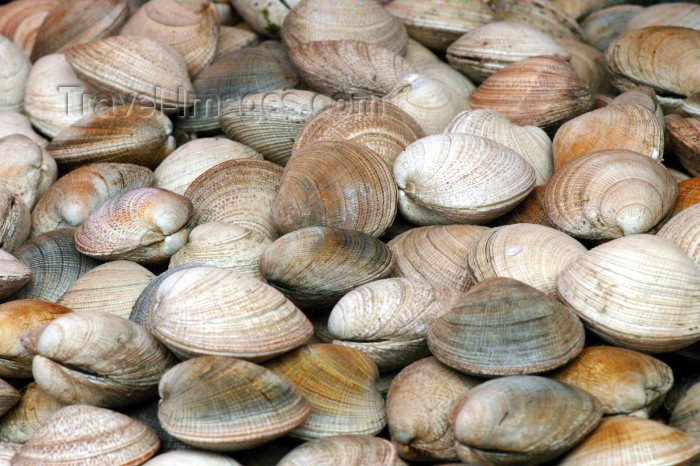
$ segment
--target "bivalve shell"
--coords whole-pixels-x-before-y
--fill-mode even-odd
[[[345,466],[360,466],[364,465],[383,466],[399,466],[404,464],[398,457],[396,449],[389,441],[381,438],[364,435],[338,435],[308,442],[294,449],[281,459],[277,466],[303,466],[311,464],[318,466],[335,466],[341,464]]]
[[[32,273],[31,269],[9,253],[4,250],[0,249],[0,299],[4,298],[16,291],[30,280]]]
[[[491,4],[496,20],[518,22],[534,28],[555,38],[564,37],[579,40],[583,39],[583,34],[574,17],[571,16],[555,2],[544,0],[535,0],[526,2],[515,1],[495,2]]]
[[[0,112],[17,111],[21,111],[23,107],[23,103],[27,78],[30,72],[31,65],[20,48],[9,39],[0,35],[0,59],[2,63],[0,70]]]
[[[668,122],[668,132],[672,147],[677,157],[685,169],[693,176],[700,176],[700,116],[693,118],[686,118],[673,120]]]
[[[590,44],[600,51],[604,53],[609,44],[620,35],[629,19],[634,15],[645,8],[638,5],[621,5],[604,8],[594,12],[589,15],[580,23],[586,42]]]
[[[592,94],[600,94],[614,91],[610,81],[610,75],[606,68],[606,64],[604,55],[596,49],[578,40],[564,38],[560,38],[555,41],[567,50],[571,55],[570,61],[571,65],[579,76],[587,83]]]
[[[537,224],[551,227],[553,226],[547,217],[543,207],[544,201],[545,185],[535,186],[535,188],[521,203],[512,210],[504,215],[493,221],[491,225],[496,226],[511,225],[521,223]]]
[[[5,442],[11,442],[24,443],[31,438],[40,427],[47,422],[54,413],[65,406],[65,404],[46,394],[35,382],[31,382],[20,391],[21,398],[17,404],[0,419],[0,441]]]
[[[0,379],[0,416],[4,415],[8,411],[15,405],[20,401],[21,396],[18,390],[11,385],[4,381]]]
[[[195,450],[177,450],[159,454],[145,463],[144,466],[242,466],[237,461],[225,455]]]
[[[412,60],[408,62],[415,67],[417,74],[422,74],[439,81],[451,88],[464,98],[467,98],[475,88],[475,85],[463,74],[446,63],[434,58],[427,58],[420,60]]]
[[[16,112],[2,112],[0,115],[0,138],[4,138],[6,136],[16,134],[24,135],[41,147],[45,147],[48,143],[48,141],[34,131],[28,118],[23,114]]]
[[[651,5],[636,12],[636,14],[629,19],[625,25],[624,30],[626,32],[653,26],[672,26],[683,27],[700,30],[700,6],[689,2],[680,2],[672,4],[661,4]]]
[[[31,215],[30,211],[19,196],[14,194],[4,185],[0,184],[0,248],[8,252],[12,252],[22,245],[27,238],[31,227]]]
[[[226,26],[222,25],[219,30],[219,34],[216,51],[214,58],[216,60],[236,50],[255,46],[259,44],[259,36],[246,24],[231,26]]]
[[[11,2],[0,7],[0,34],[12,40],[19,46],[27,56],[31,53],[38,31],[45,18],[55,5],[54,1],[38,1],[29,3],[21,2]]]
[[[700,379],[696,376],[688,379],[674,388],[674,393],[677,397],[673,406],[669,425],[682,431],[700,441],[700,420],[697,414],[700,403]]]
[[[37,201],[49,188],[56,179],[57,173],[56,161],[42,148],[23,135],[15,134],[0,139],[0,179],[3,185],[14,195],[18,196],[29,209],[33,208]]]
[[[676,215],[672,218],[658,231],[657,235],[669,240],[683,249],[696,264],[700,267],[700,205],[694,205]]]
[[[287,0],[283,2],[276,0],[264,0],[253,2],[232,2],[231,5],[236,11],[257,33],[273,37],[279,37],[283,23],[290,10],[300,1],[298,0]]]

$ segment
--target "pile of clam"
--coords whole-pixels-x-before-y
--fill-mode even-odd
[[[623,0],[393,0],[239,0],[61,1],[13,1],[0,9],[0,465],[347,465],[464,464],[661,465],[689,464],[700,459],[700,3],[680,2],[644,6]]]

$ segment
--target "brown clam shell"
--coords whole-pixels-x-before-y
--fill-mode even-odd
[[[54,413],[66,405],[45,393],[34,381],[23,388],[20,393],[22,397],[17,404],[0,419],[0,441],[5,442],[11,442],[24,443],[31,438],[40,427],[47,422]]]
[[[672,147],[677,157],[685,169],[693,176],[700,176],[700,117],[691,118],[677,119],[668,122],[667,127]]]

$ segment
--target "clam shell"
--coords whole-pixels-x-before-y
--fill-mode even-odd
[[[7,465],[12,465],[12,460],[21,447],[22,446],[20,443],[16,443],[0,442],[0,464]]]
[[[421,225],[461,223],[485,223],[507,212],[523,200],[535,185],[535,170],[518,153],[492,140],[472,135],[452,133],[429,136],[410,145],[396,159],[393,170],[396,183],[399,188],[399,212],[411,222]]]
[[[247,449],[284,435],[307,419],[311,411],[310,403],[289,383],[265,368],[245,361],[219,356],[204,356],[186,361],[175,366],[162,377],[159,388],[161,399],[158,410],[158,417],[161,424],[169,433],[184,442],[195,447],[220,451]]]
[[[276,465],[281,466],[302,466],[312,464],[318,466],[334,466],[340,464],[348,466],[372,465],[379,466],[398,466],[404,464],[398,457],[396,449],[388,440],[364,435],[338,435],[308,442],[296,448],[283,457]]]
[[[638,5],[620,5],[602,9],[594,12],[587,16],[580,24],[586,42],[590,44],[603,53],[612,41],[621,34],[626,24],[630,18],[644,8]]]
[[[363,232],[324,227],[308,227],[286,234],[271,244],[262,255],[259,264],[260,270],[269,283],[281,291],[298,306],[304,310],[319,311],[329,309],[345,294],[357,286],[386,277],[392,268],[393,262],[392,254],[387,246]]]
[[[0,380],[0,416],[4,415],[8,411],[15,405],[19,402],[21,397],[19,391],[14,388],[13,386],[2,380]]]
[[[700,439],[700,420],[697,414],[700,403],[700,384],[697,377],[686,380],[686,382],[678,386],[681,392],[672,410],[671,417],[669,421],[669,425],[684,432],[697,440]]]
[[[577,358],[552,376],[557,380],[578,387],[593,395],[601,401],[604,415],[622,414],[647,417],[657,409],[673,385],[674,379],[672,369],[661,361],[645,354],[621,348],[609,346],[593,346],[584,349]]]
[[[34,131],[28,118],[23,114],[15,112],[2,112],[0,115],[0,138],[4,138],[6,136],[16,134],[20,134],[25,136],[41,147],[45,147],[48,143],[48,141]]]
[[[560,38],[555,41],[571,54],[570,61],[571,65],[579,76],[587,83],[592,94],[613,92],[613,88],[610,82],[610,76],[606,68],[606,64],[604,55],[596,49],[578,40],[564,38]]]
[[[19,289],[30,280],[32,273],[31,269],[9,253],[4,250],[0,249],[0,299],[6,297]]]
[[[121,409],[121,412],[145,424],[156,432],[161,442],[159,452],[180,451],[190,448],[188,445],[178,440],[163,429],[158,419],[158,413],[159,399],[136,405],[132,405]]]
[[[700,6],[692,3],[683,2],[674,4],[663,4],[651,5],[636,12],[626,23],[624,27],[625,32],[631,31],[653,26],[674,26],[695,29],[700,29]]]
[[[284,234],[304,227],[317,226],[344,228],[359,231],[379,238],[394,221],[396,210],[397,189],[391,175],[391,169],[377,153],[357,143],[348,141],[323,141],[301,148],[293,153],[284,171],[279,191],[273,206],[273,218],[278,231]]]
[[[439,81],[451,88],[464,98],[467,98],[475,88],[475,85],[463,74],[444,62],[433,58],[428,58],[421,60],[414,60],[408,62],[415,67],[417,73],[430,77]]]
[[[204,172],[193,181],[185,192],[185,196],[192,201],[194,209],[193,224],[197,225],[213,221],[231,223],[248,229],[270,239],[275,239],[277,235],[273,221],[273,205],[279,190],[282,176],[282,168],[272,162],[261,160],[242,159],[223,162]]]
[[[78,251],[88,256],[105,260],[114,260],[121,259],[147,263],[163,261],[171,256],[187,242],[189,222],[193,212],[192,205],[187,198],[159,188],[138,188],[107,200],[91,213],[75,232],[75,243]]]
[[[127,416],[106,409],[83,405],[64,407],[53,415],[21,448],[13,459],[13,463],[19,465],[64,465],[80,463],[93,465],[100,464],[141,464],[156,453],[159,447],[158,435],[145,425]]]
[[[391,277],[403,277],[423,280],[437,285],[462,291],[469,289],[474,283],[470,275],[466,258],[471,244],[482,234],[488,231],[487,227],[468,225],[442,225],[416,228],[400,234],[389,242],[388,246],[395,260],[391,273]]]
[[[143,466],[241,466],[240,463],[229,457],[224,455],[194,450],[180,450],[160,454],[147,461]]]
[[[507,464],[519,463],[540,464],[551,460],[578,443],[594,430],[601,420],[602,412],[600,401],[583,390],[557,381],[535,376],[514,376],[488,381],[471,389],[455,404],[451,416],[451,420],[457,442],[492,463]],[[460,456],[465,463],[468,458]]]
[[[23,106],[23,102],[27,77],[29,75],[31,64],[25,56],[20,48],[9,39],[0,35],[0,59],[2,62],[2,68],[0,68],[0,112],[17,111],[21,111]]]
[[[214,60],[221,58],[231,52],[244,48],[255,46],[259,44],[259,36],[247,25],[226,26],[222,25],[219,29],[219,35]]]
[[[470,272],[474,281],[479,282],[489,278],[502,277],[515,279],[533,287],[553,298],[557,298],[556,280],[558,275],[569,262],[586,252],[586,248],[573,238],[548,226],[528,224],[517,224],[495,228],[485,233],[472,243],[467,258]]]
[[[390,435],[401,456],[407,460],[458,461],[454,446],[455,440],[450,424],[449,417],[452,406],[465,393],[480,383],[480,379],[462,374],[443,365],[433,356],[416,362],[403,369],[393,380],[386,401],[387,416]]]
[[[629,0],[595,0],[584,2],[571,2],[567,0],[554,0],[556,5],[570,16],[579,20],[598,10],[603,9],[610,8],[611,6],[627,2]]]
[[[700,316],[697,312],[697,304],[700,297],[700,270],[682,250],[668,240],[653,235],[634,235],[617,239],[594,248],[568,264],[558,277],[557,286],[561,300],[573,309],[592,331],[605,340],[620,346],[651,353],[673,351],[700,341]]]
[[[299,390],[308,400],[312,408],[311,414],[306,421],[290,433],[291,436],[308,440],[336,435],[355,434],[375,435],[380,432],[386,424],[383,399],[375,387],[378,371],[377,367],[367,355],[355,349],[336,345],[324,344],[310,344],[267,363],[266,367],[274,373],[287,380]]]
[[[700,117],[700,92],[696,92],[683,101],[681,108],[681,111],[689,116],[694,117]]]
[[[323,0],[301,0],[290,12],[287,16],[282,27],[281,35],[286,46],[290,48],[316,41],[345,40],[356,40],[390,50],[395,53],[403,55],[407,45],[408,37],[405,26],[388,11],[384,9],[380,3],[372,2],[327,2]]]
[[[511,225],[521,223],[537,224],[547,226],[553,226],[547,218],[543,205],[544,201],[545,185],[535,186],[535,188],[521,203],[512,210],[494,221],[491,225],[496,226]]]
[[[583,40],[583,34],[574,17],[570,16],[566,11],[562,9],[554,2],[543,0],[534,0],[527,2],[495,2],[491,4],[495,19],[499,21],[509,21],[521,23],[527,25],[555,38],[563,37],[578,40]]]
[[[640,85],[615,97],[610,103],[611,105],[624,104],[638,104],[652,111],[662,127],[666,127],[666,120],[661,106],[657,97],[652,89],[648,87]],[[674,115],[677,117],[682,117],[676,114],[669,114],[670,119]]]
[[[700,267],[700,205],[694,205],[671,218],[659,231],[657,235],[669,240],[683,249],[696,264]]]
[[[458,305],[435,321],[428,334],[428,343],[432,353],[439,361],[462,372],[473,375],[490,377],[508,375],[541,373],[560,367],[581,353],[584,343],[584,328],[574,313],[557,301],[541,292],[521,282],[508,278],[491,278],[477,284],[463,297]],[[504,338],[504,331],[508,332],[508,339]]]
[[[299,0],[286,0],[284,3],[277,0],[264,0],[253,2],[231,2],[232,6],[236,11],[257,33],[273,37],[279,37],[282,25],[291,8],[299,2]]]
[[[93,311],[97,310],[116,315],[125,319],[129,318],[133,306],[141,293],[155,277],[149,270],[133,262],[120,260],[99,265],[76,280],[58,300],[57,304],[62,305],[74,311]]]
[[[24,443],[31,438],[38,429],[57,411],[67,405],[46,394],[34,381],[22,389],[21,393],[21,398],[17,404],[0,419],[0,441],[5,442],[11,442]]]
[[[0,179],[5,187],[14,195],[18,196],[25,205],[31,209],[38,200],[56,179],[57,173],[56,161],[43,149],[25,136],[18,134],[14,134],[0,139]]]
[[[545,56],[528,58],[507,66],[488,78],[472,93],[468,99],[472,109],[492,108],[519,125],[531,125],[546,128],[554,127],[590,109],[593,104],[593,99],[587,84],[578,76],[572,66],[561,58]],[[539,1],[523,3],[529,5],[541,5]]]
[[[693,118],[686,118],[669,121],[667,127],[672,147],[677,157],[685,169],[693,176],[700,176],[700,116]]]
[[[215,55],[219,31],[219,19],[213,4],[207,1],[175,2],[168,0],[156,0],[147,3],[133,13],[121,30],[120,35],[125,36],[141,36],[150,38],[172,46],[175,50],[181,54],[186,63],[190,76],[194,76],[211,63]]]
[[[681,182],[678,184],[679,194],[677,202],[673,211],[673,216],[692,206],[700,203],[700,176],[698,176]]]
[[[563,458],[559,464],[566,466],[600,464],[630,465],[649,464],[689,464],[700,455],[700,443],[678,430],[656,421],[631,417],[619,416],[605,419],[595,431],[571,452]]]
[[[32,51],[38,30],[45,18],[55,5],[54,1],[48,1],[26,2],[11,2],[0,7],[0,34],[13,40],[17,45],[21,47],[25,55],[29,55]]]
[[[262,159],[262,155],[249,147],[224,138],[201,138],[189,142],[179,147],[159,164],[154,173],[154,186],[183,195],[196,178],[211,168],[225,161],[241,159]]]
[[[13,252],[27,239],[31,225],[31,215],[29,210],[20,197],[14,194],[8,189],[4,185],[0,184],[0,248],[8,252]]]
[[[406,52],[404,57],[411,65],[415,65],[417,63],[421,61],[426,61],[431,60],[437,62],[441,61],[436,54],[431,51],[419,42],[411,38],[409,38]]]
[[[447,127],[444,133],[459,133],[470,134],[493,140],[513,150],[522,156],[535,170],[537,186],[545,184],[554,171],[552,164],[552,143],[548,135],[540,128],[533,126],[521,126],[511,123],[509,119],[490,109],[465,111],[457,115]]]

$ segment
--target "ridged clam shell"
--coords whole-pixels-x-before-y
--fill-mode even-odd
[[[20,197],[14,194],[8,189],[4,185],[0,184],[0,248],[8,252],[13,252],[24,243],[28,236],[31,225],[31,215],[29,210]]]
[[[700,92],[696,92],[683,101],[681,107],[681,111],[689,116],[694,117],[700,117]]]
[[[673,216],[692,206],[700,203],[700,176],[698,176],[681,182],[678,184],[679,194],[677,202],[673,211]]]
[[[312,408],[310,417],[292,432],[290,436],[308,440],[336,435],[353,434],[375,435],[381,431],[386,423],[383,400],[375,386],[378,373],[377,367],[367,355],[355,349],[336,345],[324,344],[310,344],[267,363],[266,367],[274,373],[290,382],[307,398]]]
[[[11,385],[4,381],[0,379],[0,416],[4,415],[8,411],[15,405],[19,402],[21,397],[19,391]]]
[[[227,456],[213,453],[194,450],[179,450],[160,454],[147,461],[143,466],[242,466],[237,461]]]
[[[650,157],[634,152],[622,150],[609,150],[587,154],[575,159],[556,172],[545,187],[544,208],[548,218],[556,227],[573,236],[586,239],[607,239],[647,232],[660,222],[672,209],[678,194],[677,182],[660,163]]]
[[[399,188],[399,209],[402,215],[410,221],[420,225],[460,223],[485,223],[507,212],[525,198],[535,185],[535,172],[531,165],[516,152],[492,140],[472,135],[452,133],[429,136],[410,145],[397,158],[393,169],[395,181]]]
[[[446,63],[442,61],[432,58],[420,60],[413,60],[408,62],[415,67],[417,73],[428,76],[441,82],[451,88],[464,98],[467,98],[475,88],[475,85],[463,74]]]
[[[399,466],[405,464],[398,457],[396,449],[390,442],[384,439],[365,435],[338,435],[308,442],[296,448],[283,457],[277,466],[302,466],[312,464],[318,466],[334,466],[340,464],[351,466],[369,464],[376,466]]]
[[[386,277],[392,268],[393,262],[392,254],[386,245],[366,234],[356,231],[324,227],[308,227],[286,234],[271,244],[262,255],[259,264],[260,270],[269,283],[277,288],[303,310],[321,311],[330,308],[345,294],[357,286]]]
[[[442,61],[437,57],[438,56],[419,42],[409,37],[407,49],[406,53],[404,57],[410,64],[415,65],[417,62],[430,60],[438,62]]]
[[[651,353],[673,351],[690,345],[700,340],[700,316],[697,312],[697,305],[700,294],[700,270],[682,250],[668,240],[652,235],[635,235],[617,239],[594,248],[568,264],[558,277],[557,286],[561,300],[573,309],[592,331],[606,340],[620,346]]]
[[[673,388],[675,393],[678,388],[678,398],[675,402],[672,410],[669,425],[682,431],[696,439],[700,439],[700,420],[697,415],[697,411],[700,404],[700,381],[696,375]]]
[[[19,46],[27,56],[31,53],[38,31],[45,18],[55,5],[54,1],[48,0],[49,1],[25,2],[11,2],[0,7],[0,34],[12,40]]]
[[[547,226],[553,226],[547,218],[543,205],[544,201],[545,185],[535,186],[535,188],[521,203],[509,212],[492,222],[491,226],[499,226],[523,223],[537,224]]]
[[[659,231],[657,235],[667,239],[674,243],[684,250],[695,263],[700,267],[700,205],[694,205],[671,218]]]
[[[45,147],[48,143],[48,141],[34,131],[28,118],[23,114],[16,112],[2,112],[0,115],[0,138],[4,138],[6,136],[16,134],[20,134],[25,136],[41,147]]]
[[[252,363],[227,357],[206,356],[188,360],[175,366],[162,377],[159,388],[161,399],[158,411],[158,417],[161,424],[170,434],[192,446],[219,451],[248,449],[288,433],[309,417],[311,406],[298,390],[282,378],[268,370]]]
[[[0,249],[0,299],[4,298],[17,290],[30,280],[32,273],[31,269],[9,253],[4,250]]]
[[[700,116],[693,118],[686,118],[669,121],[667,127],[671,145],[677,157],[685,169],[693,176],[700,176]]]
[[[579,40],[583,39],[583,34],[574,17],[571,16],[554,2],[543,0],[534,0],[527,2],[495,2],[491,4],[494,14],[495,19],[499,21],[509,21],[518,22],[527,25],[536,29],[555,38],[563,37]]]
[[[289,12],[300,0],[286,0],[284,3],[277,0],[263,0],[254,2],[231,2],[231,5],[247,24],[251,26],[257,33],[273,37],[279,37],[282,25]]]
[[[675,4],[663,4],[651,5],[639,11],[626,22],[624,29],[625,32],[631,31],[653,26],[671,26],[684,27],[698,30],[700,27],[700,6],[687,2],[680,2]]]
[[[560,38],[555,41],[571,54],[570,62],[572,67],[588,86],[592,94],[613,92],[613,87],[610,82],[610,75],[606,68],[606,64],[604,55],[596,49],[578,40],[564,38]]]
[[[56,179],[57,173],[56,161],[42,148],[23,135],[15,134],[0,139],[0,179],[5,187],[14,195],[18,196],[25,205],[31,209]]]
[[[644,8],[638,5],[620,5],[605,8],[594,12],[587,16],[580,24],[586,41],[600,51],[604,52],[612,41],[621,34],[626,24],[630,18]]]
[[[467,374],[491,377],[508,375],[542,373],[564,365],[581,352],[584,344],[584,327],[574,313],[557,301],[532,287],[511,278],[490,278],[473,286],[457,306],[436,320],[428,333],[428,344],[434,356],[443,363]]]
[[[159,399],[157,398],[153,401],[129,406],[121,409],[121,412],[145,424],[156,432],[160,440],[160,447],[159,452],[180,451],[190,448],[188,445],[180,441],[168,433],[160,424],[158,417],[158,413]]]
[[[555,4],[573,18],[580,20],[592,13],[601,9],[610,8],[615,5],[625,3],[629,0],[595,0],[584,2],[571,2],[567,0],[554,0]]]
[[[31,65],[20,48],[9,39],[0,35],[0,60],[2,60],[2,68],[0,68],[0,112],[17,111],[21,111],[23,106],[23,102],[27,77],[29,74]]]
[[[233,26],[226,26],[222,25],[219,29],[219,35],[214,60],[216,60],[232,52],[243,48],[255,46],[259,44],[259,36],[247,25],[241,24]]]
[[[23,388],[21,392],[21,398],[17,404],[0,419],[0,441],[5,442],[11,442],[24,443],[31,438],[38,429],[57,411],[66,405],[45,393],[34,381]]]

